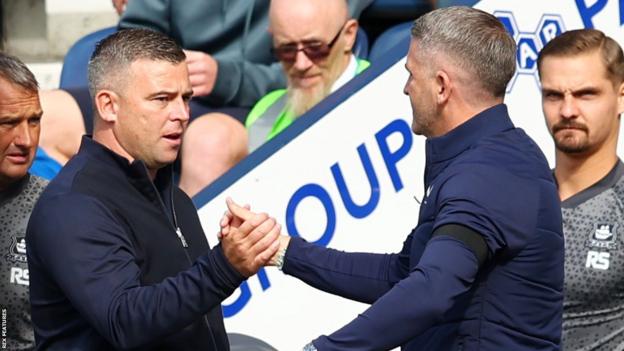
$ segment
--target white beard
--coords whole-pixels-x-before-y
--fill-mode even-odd
[[[330,92],[330,88],[323,82],[309,89],[302,89],[289,86],[287,90],[288,92],[287,109],[297,118],[309,110],[315,105],[328,96]]]

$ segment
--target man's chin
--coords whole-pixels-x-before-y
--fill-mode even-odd
[[[157,161],[155,167],[158,169],[166,167],[174,163],[176,159],[175,157],[173,158],[167,157],[169,158],[164,158]]]
[[[291,87],[289,91],[289,103],[291,110],[295,116],[299,116],[307,111],[315,105],[326,97],[325,89],[323,84],[318,84],[314,86],[306,89]]]
[[[4,164],[0,168],[0,183],[5,183],[0,185],[0,187],[5,187],[10,185],[20,180],[27,175],[29,169],[32,163],[31,161],[26,164],[16,164],[18,165],[12,164],[8,165]]]
[[[313,90],[319,86],[322,81],[322,77],[320,76],[312,76],[314,77],[304,78],[299,78],[295,80],[293,80],[292,89],[296,89],[304,91],[308,91]]]
[[[573,140],[560,140],[555,142],[555,147],[556,145],[557,150],[566,154],[575,154],[577,155],[586,153],[590,148],[587,143]]]

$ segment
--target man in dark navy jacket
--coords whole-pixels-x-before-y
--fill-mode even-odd
[[[190,199],[172,183],[171,163],[176,159],[189,118],[188,103],[193,93],[188,76],[184,53],[171,39],[154,31],[133,29],[117,32],[98,44],[89,65],[90,92],[96,107],[94,134],[83,138],[80,150],[45,191],[33,212],[27,232],[32,317],[38,349],[67,350],[153,349],[164,350],[229,350],[220,303],[274,254],[279,246],[279,225],[263,214],[241,225],[257,227],[256,231],[243,237],[237,232],[211,249],[208,245],[195,209]]]
[[[404,89],[412,104],[414,133],[426,136],[425,196],[422,202],[417,226],[407,238],[400,253],[391,255],[341,252],[312,245],[299,238],[283,237],[281,248],[271,262],[284,271],[319,289],[372,305],[350,323],[331,334],[321,336],[306,346],[304,350],[386,350],[400,346],[406,350],[556,350],[560,348],[563,276],[563,242],[561,216],[556,187],[547,163],[538,146],[521,130],[513,126],[503,101],[506,87],[515,70],[515,43],[495,17],[482,11],[465,7],[452,7],[429,12],[414,23],[406,67],[409,77]],[[233,235],[227,219],[246,219],[250,212],[230,203],[222,234]]]

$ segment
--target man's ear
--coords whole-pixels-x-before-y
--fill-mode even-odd
[[[344,30],[345,45],[344,50],[346,52],[351,52],[356,40],[357,33],[359,26],[357,20],[353,19],[350,19],[345,23]]]
[[[624,82],[623,82],[621,83],[620,83],[616,90],[618,102],[618,113],[620,116],[623,112],[624,114]]]
[[[97,111],[100,118],[106,122],[112,123],[116,121],[118,117],[119,107],[119,96],[114,91],[104,89],[97,92],[95,99],[95,106]]]
[[[453,90],[452,82],[448,73],[443,70],[436,71],[435,84],[435,89],[436,103],[439,105],[445,104],[448,100]]]

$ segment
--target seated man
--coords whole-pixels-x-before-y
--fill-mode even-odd
[[[350,18],[346,0],[323,2],[311,0],[300,0],[294,1],[272,0],[269,17],[270,23],[269,29],[273,36],[274,52],[281,63],[288,80],[288,88],[274,91],[263,97],[253,108],[246,121],[246,125],[249,133],[249,149],[252,150],[290,125],[294,120],[367,67],[370,63],[354,58],[352,51],[358,28],[357,20]],[[219,117],[215,115],[196,120],[189,128],[182,154],[182,176],[180,186],[192,196],[216,178],[213,172],[207,174],[206,169],[220,166],[223,173],[247,154],[247,144],[245,139],[232,139],[228,141],[230,147],[229,152],[239,157],[230,159],[231,162],[217,162],[214,158],[206,157],[213,145],[205,137],[215,125],[208,120]]]
[[[70,95],[61,90],[42,90],[40,93],[42,107],[44,115],[41,121],[41,133],[39,143],[33,164],[30,169],[30,173],[49,180],[53,178],[60,170],[65,163],[77,152],[80,143],[80,139],[85,133],[85,127],[81,113],[78,105]]]
[[[287,1],[274,1],[270,11],[271,29],[274,39],[274,51],[281,63],[288,79],[288,88],[274,91],[265,96],[256,104],[247,118],[246,123],[250,136],[249,150],[253,150],[266,139],[270,139],[282,131],[296,119],[370,65],[367,61],[356,59],[351,52],[358,26],[356,20],[347,18],[346,5],[343,0],[332,2],[333,8],[329,8],[323,2],[304,0],[299,6],[292,6]],[[327,40],[326,32],[338,27],[338,30],[332,39]],[[265,130],[267,125],[272,125],[270,131]],[[319,26],[319,19],[324,22]],[[317,34],[321,28],[322,32]]]
[[[3,310],[3,339],[2,349],[17,350],[31,349],[36,345],[31,324],[29,297],[29,274],[26,259],[26,246],[25,242],[26,228],[30,214],[39,196],[47,184],[45,180],[29,174],[28,170],[34,159],[39,139],[40,123],[42,111],[39,99],[37,83],[33,75],[24,64],[15,58],[0,53],[0,224],[0,244],[4,251],[0,256],[0,274],[1,278],[0,285],[3,292],[0,296],[0,305]]]

